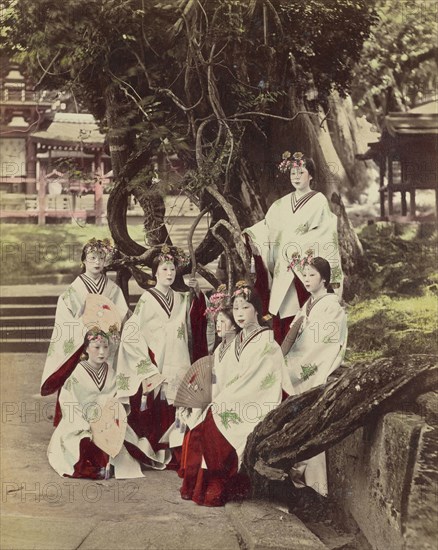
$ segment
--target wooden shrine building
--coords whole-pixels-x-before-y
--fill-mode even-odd
[[[415,108],[407,112],[399,112],[389,113],[385,118],[380,141],[369,143],[369,150],[364,154],[356,156],[359,160],[373,159],[379,167],[380,219],[387,219],[394,215],[394,193],[401,193],[401,215],[415,219],[416,213],[416,191],[424,189],[435,189],[436,212],[438,220],[438,101],[434,101]],[[409,195],[409,207],[406,196]]]

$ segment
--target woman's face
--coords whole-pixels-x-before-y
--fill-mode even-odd
[[[312,177],[304,166],[300,166],[294,167],[290,170],[290,180],[295,189],[300,191],[304,191],[310,188],[310,182],[312,179]]]
[[[233,306],[233,313],[234,319],[238,326],[243,329],[243,328],[247,329],[253,326],[258,325],[257,317],[257,313],[253,305],[247,301],[242,297],[238,297],[234,299]]]
[[[85,267],[85,273],[90,276],[96,276],[102,272],[105,264],[105,260],[106,256],[104,252],[88,252],[85,257],[84,261]]]
[[[156,276],[157,283],[165,287],[170,287],[173,283],[175,281],[176,273],[175,265],[171,262],[164,262],[160,263],[157,269]]]
[[[313,266],[309,265],[304,268],[304,285],[307,291],[312,294],[316,293],[321,290],[325,286],[325,282],[319,272],[313,267]]]
[[[218,313],[216,320],[216,330],[218,337],[222,338],[229,332],[236,329],[232,321],[228,316],[221,312]]]
[[[101,337],[90,342],[86,351],[88,354],[88,360],[92,365],[99,366],[103,363],[107,361],[110,352],[108,339]]]

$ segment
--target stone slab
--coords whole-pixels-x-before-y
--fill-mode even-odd
[[[241,503],[228,503],[225,508],[235,528],[240,534],[247,550],[326,550],[326,546],[305,526],[303,522],[294,515],[278,509],[270,503],[265,501],[245,501]]]
[[[64,518],[60,520],[49,518],[43,518],[3,516],[1,522],[0,548],[7,550],[74,550],[80,547],[83,540],[89,535],[96,523],[95,521],[83,518],[79,519],[72,519]]]
[[[78,548],[78,550],[119,550],[123,548],[131,550],[168,550],[172,549],[183,550],[210,550],[214,549],[227,550],[241,550],[236,533],[225,522],[220,520],[217,514],[213,514],[209,517],[203,517],[201,521],[197,520],[186,515],[174,514],[166,514],[161,516],[151,517],[136,521],[111,522],[107,521],[101,522]]]
[[[329,491],[338,503],[342,503],[346,512],[350,513],[373,548],[381,548],[387,550],[400,550],[404,546],[403,536],[404,524],[407,514],[408,499],[412,486],[414,466],[421,438],[421,433],[425,425],[424,420],[418,415],[407,412],[394,412],[386,415],[358,430],[328,451]]]
[[[438,550],[438,473],[437,469],[438,459],[438,426],[426,426],[422,431],[418,455],[417,454],[414,470],[413,481],[404,517],[404,550]]]
[[[422,418],[430,425],[438,425],[438,391],[432,391],[421,395],[416,400],[419,407],[420,408],[419,413]]]

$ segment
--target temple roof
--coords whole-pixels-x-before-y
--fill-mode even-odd
[[[385,118],[384,124],[390,135],[394,137],[398,135],[438,135],[438,101],[433,101],[415,108],[407,112],[393,112],[388,114]]]
[[[82,147],[103,149],[105,136],[101,133],[93,115],[89,114],[65,113],[55,113],[54,119],[50,126],[44,131],[35,132],[32,136],[32,140],[38,142],[43,148],[70,147],[74,149],[78,149]]]

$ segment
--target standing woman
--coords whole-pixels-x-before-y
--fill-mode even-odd
[[[117,396],[125,403],[130,402],[129,424],[139,438],[146,438],[154,451],[167,448],[169,444],[160,442],[162,437],[175,420],[174,398],[184,375],[193,361],[208,354],[206,337],[205,298],[199,288],[199,284],[195,278],[191,278],[188,283],[194,292],[178,292],[172,289],[178,267],[183,265],[186,259],[182,252],[177,255],[170,254],[170,248],[164,245],[161,252],[153,261],[152,274],[156,279],[156,286],[144,292],[139,301],[132,316],[126,324],[122,334],[118,360],[118,389]],[[176,468],[179,464],[180,448],[174,451],[174,460],[168,467]],[[140,460],[147,463],[143,456],[128,448]]]
[[[58,299],[56,311],[55,324],[48,351],[42,378],[41,389],[41,395],[49,395],[59,390],[78,364],[84,347],[84,336],[88,329],[83,317],[88,298],[93,295],[102,295],[102,302],[101,311],[96,312],[103,321],[108,315],[117,320],[119,331],[129,312],[128,306],[121,290],[105,273],[105,267],[111,256],[113,249],[108,239],[100,240],[93,238],[84,245],[81,256],[82,272]],[[115,338],[108,361],[111,364],[117,351],[118,338]],[[57,425],[62,415],[58,405],[53,423]]]
[[[347,339],[347,320],[345,312],[333,290],[330,283],[330,265],[323,257],[309,258],[303,270],[304,283],[306,290],[310,293],[310,297],[295,318],[285,339],[282,346],[290,379],[296,393],[300,394],[319,385],[326,383],[328,377],[341,363],[345,354]],[[327,493],[327,482],[325,452],[295,465],[291,474],[296,486],[303,486],[303,481],[325,497]]]
[[[271,204],[263,220],[244,231],[253,252],[257,277],[255,286],[263,299],[265,309],[274,316],[273,327],[276,341],[281,344],[293,318],[309,296],[303,285],[302,263],[309,254],[325,258],[331,265],[331,282],[342,288],[342,274],[337,235],[337,218],[330,210],[326,197],[321,193],[311,189],[311,184],[316,172],[314,161],[300,153],[291,154],[286,152],[279,167],[281,172],[290,172],[290,181],[295,190]],[[290,267],[293,262],[294,268]]]
[[[260,300],[255,291],[244,282],[239,282],[232,296],[233,314],[234,320],[241,330],[237,335],[232,344],[233,359],[231,364],[227,364],[226,380],[222,380],[220,390],[215,396],[202,423],[193,429],[191,437],[195,443],[189,451],[194,465],[196,454],[198,465],[196,479],[189,484],[186,479],[181,490],[182,498],[192,500],[198,504],[208,506],[222,506],[229,500],[247,495],[249,489],[248,480],[243,478],[238,472],[248,436],[263,419],[269,411],[278,406],[282,399],[283,390],[290,396],[293,392],[285,367],[284,359],[280,347],[274,340],[272,331],[262,325]],[[191,475],[196,471],[193,467]]]

